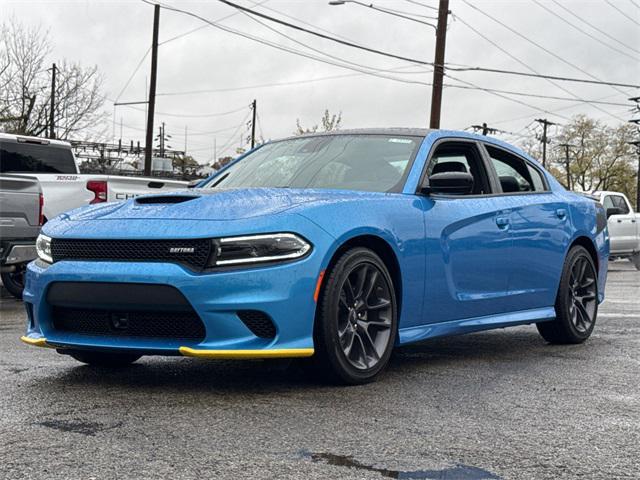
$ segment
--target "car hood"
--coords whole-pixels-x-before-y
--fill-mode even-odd
[[[253,188],[251,189],[194,189],[155,195],[146,195],[120,203],[101,204],[74,210],[63,215],[62,219],[73,221],[141,219],[174,220],[209,220],[213,221],[238,220],[276,214],[305,204],[322,202],[327,203],[357,199],[373,195],[380,196],[381,194],[362,192],[335,190],[317,190],[277,188]]]

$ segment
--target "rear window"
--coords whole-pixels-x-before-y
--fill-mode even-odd
[[[76,174],[77,170],[71,150],[67,148],[48,145],[41,145],[21,143],[5,142],[0,142],[0,173],[7,173],[11,172],[18,173],[49,173]]]

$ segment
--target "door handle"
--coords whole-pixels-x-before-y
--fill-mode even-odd
[[[567,213],[565,209],[557,209],[556,212],[557,217],[562,220],[563,220],[567,217]]]

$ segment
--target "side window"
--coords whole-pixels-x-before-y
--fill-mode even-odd
[[[615,207],[614,203],[612,199],[612,196],[608,195],[604,197],[603,205],[604,209],[614,208]]]
[[[613,202],[613,206],[618,208],[621,209],[622,214],[626,214],[630,213],[629,207],[628,207],[627,203],[623,197],[618,195],[612,195],[611,198]]]
[[[475,144],[463,142],[459,143],[453,142],[449,142],[438,145],[428,164],[426,173],[427,177],[435,174],[449,172],[469,172],[474,178],[474,186],[470,195],[481,195],[491,193],[488,177],[479,152]]]
[[[523,160],[505,151],[486,144],[485,146],[498,176],[502,189],[504,193],[532,192],[537,190],[534,185],[528,166]]]
[[[533,183],[534,190],[542,192],[543,191],[548,191],[542,173],[531,165],[527,164],[527,167]]]

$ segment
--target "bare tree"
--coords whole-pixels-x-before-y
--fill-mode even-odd
[[[51,72],[46,62],[51,52],[51,45],[48,32],[38,27],[26,27],[14,18],[0,25],[0,126],[4,131],[21,134],[38,136],[45,135],[49,129],[51,92]],[[54,116],[56,138],[66,138],[83,130],[97,126],[103,122],[106,114],[103,110],[104,97],[100,94],[102,79],[96,66],[87,68],[64,60],[57,67]]]
[[[568,172],[572,187],[576,190],[588,191],[599,190],[612,190],[624,192],[629,198],[635,198],[634,149],[628,143],[633,137],[633,127],[627,123],[613,127],[583,115],[578,115],[561,128],[557,136],[552,138],[547,150],[549,160],[548,169],[561,183],[565,184]],[[541,143],[532,136],[521,142],[521,147],[535,158],[541,158]],[[567,165],[565,148],[559,145],[569,145],[569,161]]]
[[[331,115],[328,109],[326,109],[322,118],[321,119],[321,123],[322,131],[327,132],[338,130],[340,129],[342,120],[342,112],[335,114]],[[314,133],[318,131],[320,127],[317,124],[310,128],[303,128],[300,123],[300,119],[296,119],[296,130],[295,134],[300,135],[308,133]]]

